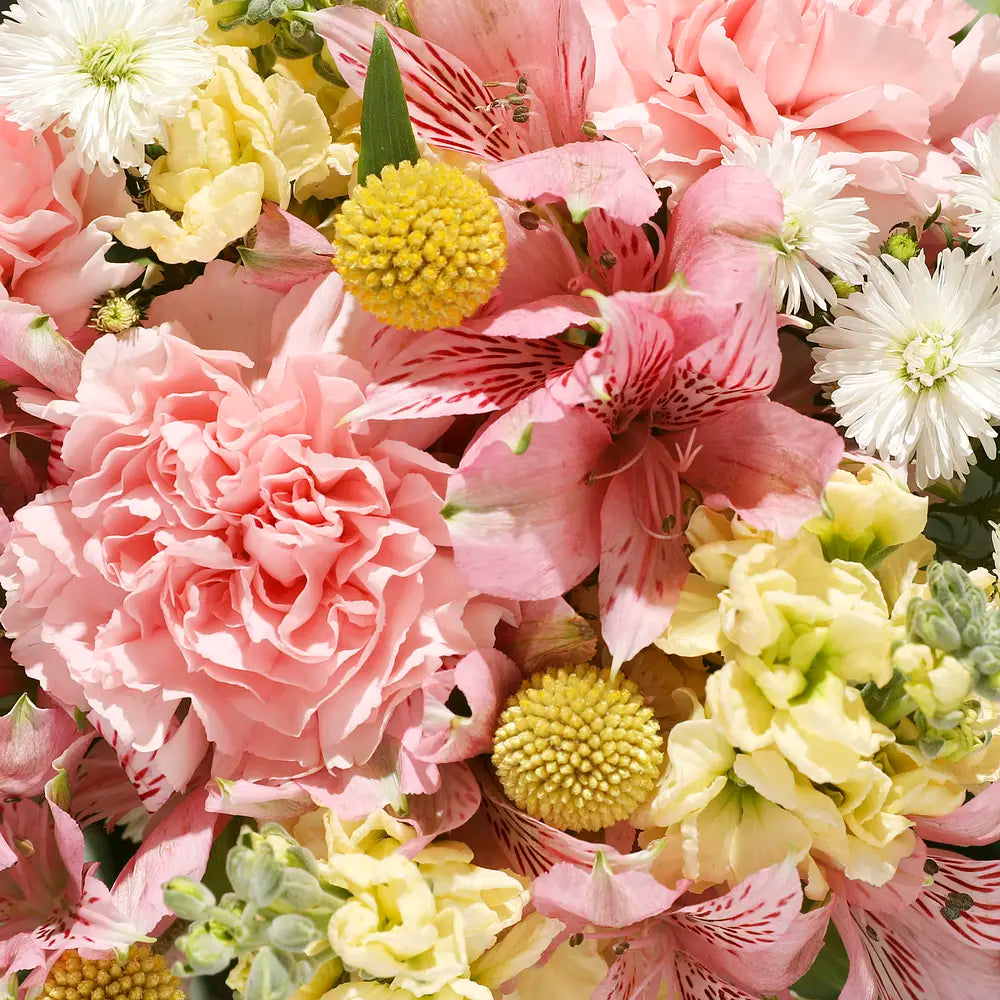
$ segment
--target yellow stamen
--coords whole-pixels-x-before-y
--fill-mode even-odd
[[[114,956],[99,960],[82,959],[76,950],[65,951],[53,966],[42,988],[42,1000],[188,1000],[179,981],[170,971],[163,957],[153,953],[147,944],[137,944],[130,947],[126,960],[121,962]]]
[[[424,161],[384,167],[379,178],[373,176],[345,202],[336,222],[334,263],[347,288],[364,308],[386,323],[414,330],[426,330],[457,325],[472,315],[492,297],[506,264],[506,237],[502,218],[485,187],[448,164]]]

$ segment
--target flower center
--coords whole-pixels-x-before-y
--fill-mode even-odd
[[[84,51],[81,62],[81,68],[96,86],[113,90],[121,81],[131,79],[137,60],[137,53],[133,46],[132,41],[124,32],[120,32],[95,44]]]
[[[627,819],[654,790],[663,756],[659,724],[633,681],[589,665],[568,668],[555,668],[535,674],[524,682],[502,713],[494,739],[493,763],[505,791],[513,802],[534,817],[562,829],[593,832]]]
[[[142,317],[142,312],[139,308],[130,298],[114,293],[109,293],[95,305],[92,311],[91,326],[104,333],[122,334],[138,325]]]
[[[378,178],[373,176],[344,203],[336,224],[334,263],[346,286],[364,308],[386,323],[414,330],[426,330],[456,325],[473,314],[492,297],[506,264],[506,237],[502,219],[486,188],[450,165],[421,161],[386,167]]]
[[[915,334],[904,348],[902,354],[903,377],[906,385],[911,391],[918,392],[931,387],[949,375],[955,368],[956,337],[954,333],[937,330],[930,330]]]
[[[177,977],[172,974],[162,956],[153,953],[147,944],[135,944],[129,949],[126,957],[121,961],[116,957],[95,960],[84,959],[74,950],[64,952],[52,968],[43,986],[40,1000],[148,1000],[186,1000],[186,996]]]

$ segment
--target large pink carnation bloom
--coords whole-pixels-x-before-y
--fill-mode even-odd
[[[503,603],[476,598],[456,572],[441,511],[450,469],[418,448],[387,435],[388,424],[345,423],[344,417],[363,402],[368,374],[344,355],[308,354],[274,363],[267,378],[247,386],[240,369],[249,363],[240,353],[202,350],[163,327],[138,332],[128,340],[103,337],[86,355],[63,451],[70,481],[19,511],[0,569],[8,600],[2,626],[16,637],[12,653],[45,688],[68,705],[88,705],[100,730],[121,750],[155,754],[169,784],[181,788],[212,743],[216,776],[278,779],[362,764],[374,755],[394,714],[449,657],[491,645]]]
[[[634,147],[653,178],[680,191],[719,160],[719,147],[744,134],[770,138],[786,124],[793,132],[814,133],[851,173],[882,223],[893,223],[934,205],[946,178],[960,171],[950,153],[950,139],[987,112],[995,88],[1000,39],[996,17],[985,17],[958,47],[949,38],[970,21],[974,11],[962,0],[584,0],[598,53],[597,81],[589,105],[600,130]]]

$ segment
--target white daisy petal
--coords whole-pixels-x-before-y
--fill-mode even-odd
[[[214,63],[210,48],[198,42],[207,24],[196,16],[188,0],[22,0],[11,7],[0,29],[0,103],[6,104],[6,116],[25,129],[40,131],[51,126],[72,132],[83,163],[89,171],[96,166],[109,175],[120,166],[134,166],[143,162],[145,145],[163,136],[163,124],[184,114],[191,103],[195,88],[211,74]]]
[[[1000,250],[1000,122],[996,122],[987,131],[975,130],[972,145],[960,139],[953,140],[953,144],[963,158],[975,171],[952,179],[955,191],[954,200],[958,205],[970,208],[971,212],[962,216],[972,231],[970,242],[975,246],[983,247],[988,256],[996,256]]]
[[[975,440],[992,449],[996,433],[991,424],[1000,418],[1000,289],[986,253],[981,250],[968,257],[958,249],[942,251],[932,275],[922,254],[905,264],[887,255],[873,268],[863,289],[834,307],[834,326],[819,329],[808,337],[814,343],[815,383],[833,385],[831,399],[849,436],[865,451],[902,464],[914,461],[917,484],[968,474]]]
[[[722,149],[723,163],[749,167],[767,176],[783,198],[785,215],[782,233],[783,251],[776,260],[775,295],[777,307],[793,314],[804,304],[808,313],[836,302],[837,295],[824,270],[850,284],[859,284],[865,273],[867,242],[877,228],[862,215],[868,207],[862,198],[839,196],[854,177],[841,168],[833,166],[831,155],[820,153],[820,142],[814,137],[792,136],[787,129],[776,134],[771,141],[745,136],[736,137],[734,150]]]

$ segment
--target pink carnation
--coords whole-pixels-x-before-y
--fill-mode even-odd
[[[983,60],[997,49],[997,33],[980,23],[958,47],[949,38],[970,21],[973,12],[964,0],[848,0],[602,0],[582,0],[592,23],[598,54],[598,78],[589,104],[596,124],[605,133],[634,147],[653,179],[678,191],[719,161],[719,148],[743,133],[770,138],[786,124],[795,132],[817,134],[823,144],[855,177],[882,224],[890,224],[934,205],[945,178],[958,172],[948,140],[981,114]]]
[[[473,595],[457,573],[441,516],[450,468],[407,442],[388,436],[389,425],[348,422],[344,418],[362,403],[369,376],[359,364],[341,355],[309,354],[274,364],[267,379],[246,386],[241,370],[250,363],[240,353],[202,350],[164,328],[140,331],[125,341],[105,336],[87,353],[63,454],[71,479],[18,512],[0,572],[9,599],[2,624],[16,639],[12,653],[48,691],[67,704],[89,705],[98,726],[121,748],[142,754],[161,751],[159,765],[175,788],[184,785],[209,743],[215,744],[214,773],[226,777],[294,778],[325,768],[349,768],[370,760],[394,714],[448,658],[490,645],[504,605]]]

